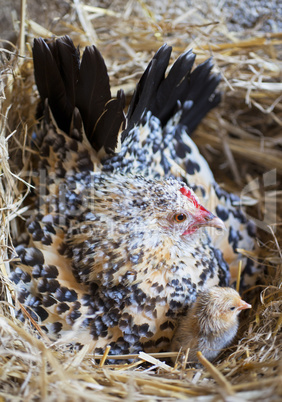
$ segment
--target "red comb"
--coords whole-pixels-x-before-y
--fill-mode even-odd
[[[196,208],[201,209],[199,210],[208,211],[200,204],[199,204],[195,197],[191,192],[190,190],[184,187],[181,187],[180,190],[180,192],[188,198],[189,198],[190,202],[191,200],[192,202]]]

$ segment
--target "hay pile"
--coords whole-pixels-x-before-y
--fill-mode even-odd
[[[0,129],[0,223],[0,261],[2,281],[2,301],[0,307],[0,400],[98,401],[169,401],[193,399],[198,401],[239,400],[279,401],[282,396],[281,333],[282,315],[281,311],[282,297],[281,283],[282,267],[281,200],[282,146],[282,109],[281,58],[282,32],[275,32],[275,24],[272,32],[262,32],[264,19],[275,20],[275,12],[269,16],[261,15],[256,25],[235,33],[227,19],[228,9],[219,9],[212,0],[180,1],[175,6],[173,1],[165,0],[145,1],[139,0],[95,2],[95,6],[85,5],[82,1],[74,0],[62,3],[42,4],[47,10],[48,19],[40,15],[31,19],[33,4],[28,3],[28,14],[19,16],[21,33],[18,46],[2,42],[0,96],[1,106]],[[66,346],[52,345],[45,336],[40,336],[32,323],[21,324],[14,317],[13,292],[8,280],[8,249],[11,245],[11,235],[15,236],[19,231],[24,199],[29,191],[28,178],[22,173],[28,169],[29,149],[24,145],[34,123],[34,113],[37,97],[33,77],[31,46],[33,37],[69,34],[80,47],[95,43],[102,52],[108,66],[114,94],[119,87],[124,88],[127,95],[131,95],[136,82],[153,53],[165,42],[173,46],[173,58],[191,46],[197,54],[197,64],[213,54],[216,71],[220,71],[223,78],[221,86],[223,97],[220,107],[210,113],[198,129],[194,138],[223,187],[239,194],[245,186],[250,216],[264,222],[260,227],[261,259],[267,268],[260,284],[247,294],[254,307],[252,312],[245,316],[237,343],[213,365],[200,356],[204,368],[186,369],[179,365],[173,368],[164,362],[165,354],[152,356],[140,354],[133,363],[104,366],[105,358],[98,365],[85,347],[78,352],[71,351]],[[275,176],[264,175],[275,168]]]

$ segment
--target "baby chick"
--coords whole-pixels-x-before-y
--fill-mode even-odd
[[[234,338],[238,329],[238,316],[241,311],[245,309],[251,308],[251,305],[242,300],[237,291],[229,287],[220,287],[216,286],[207,289],[199,294],[195,302],[189,310],[186,316],[182,318],[177,329],[172,342],[172,351],[178,351],[181,347],[183,351],[189,349],[188,361],[197,362],[196,352],[201,351],[204,356],[210,361],[215,359],[222,349],[228,346]]]

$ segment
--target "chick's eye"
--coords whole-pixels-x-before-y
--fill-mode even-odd
[[[229,308],[231,309],[229,310],[234,311],[236,307],[234,306]]]
[[[186,215],[182,213],[177,213],[179,214],[175,214],[174,217],[173,216],[175,222],[180,223],[184,222],[187,218],[187,216]]]

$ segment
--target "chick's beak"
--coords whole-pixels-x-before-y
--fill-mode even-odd
[[[239,306],[238,305],[238,310],[241,310],[239,311],[246,309],[252,308],[252,306],[244,301],[242,300],[241,299]]]

